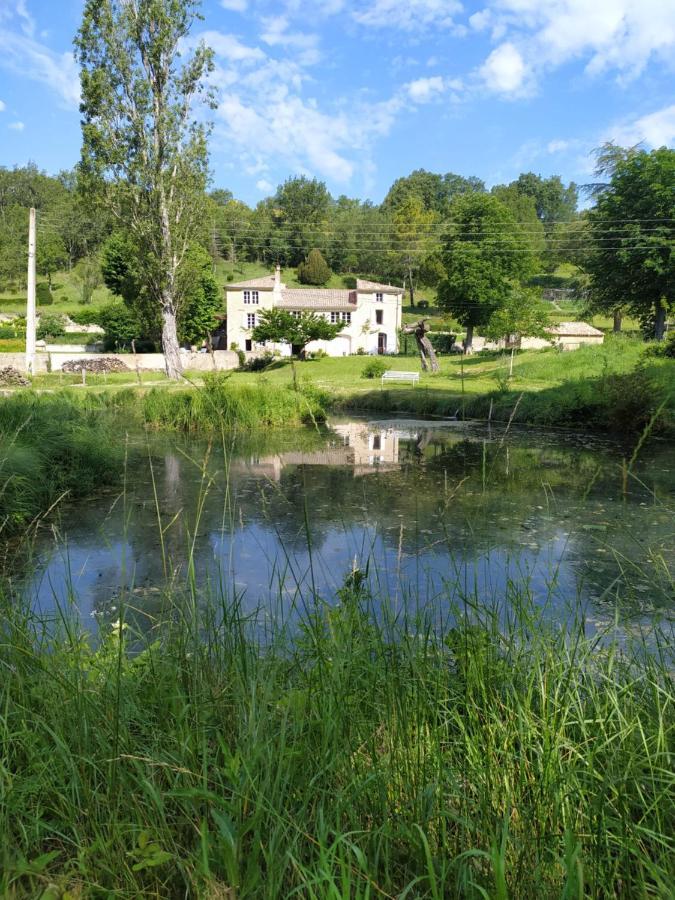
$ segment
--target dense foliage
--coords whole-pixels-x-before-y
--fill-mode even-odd
[[[466,346],[470,347],[474,328],[486,328],[493,315],[510,303],[515,292],[522,296],[522,285],[534,272],[531,248],[524,242],[512,213],[500,200],[493,196],[474,194],[458,198],[452,205],[453,218],[445,235],[443,259],[444,275],[438,290],[438,305],[451,312],[467,330]]]
[[[304,312],[299,315],[293,315],[285,310],[276,308],[263,311],[260,315],[259,324],[253,329],[252,336],[253,340],[260,343],[285,343],[289,344],[294,355],[303,356],[306,345],[312,341],[319,340],[329,341],[338,335],[344,326],[340,324],[332,324],[323,317],[309,312]]]
[[[624,150],[608,144],[599,158],[599,174],[610,175],[609,183],[596,185],[596,206],[588,213],[588,229],[593,245],[586,261],[586,269],[590,273],[592,296],[595,308],[611,312],[623,305],[640,319],[647,333],[657,339],[663,339],[667,314],[675,301],[675,239],[673,228],[675,217],[675,150],[664,148],[650,152],[639,149]]]
[[[300,283],[310,285],[323,285],[327,283],[331,275],[331,271],[319,249],[312,249],[308,255],[306,260],[298,265],[297,270],[297,278]]]

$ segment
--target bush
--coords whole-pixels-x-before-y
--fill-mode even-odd
[[[328,357],[328,353],[323,349],[321,348],[317,350],[310,353],[307,358],[316,360],[321,359]]]
[[[66,319],[64,315],[57,313],[47,313],[40,316],[39,322],[36,333],[37,339],[42,340],[49,338],[61,337],[65,335],[65,329]]]
[[[100,318],[100,310],[96,308],[89,308],[85,309],[79,309],[68,314],[73,323],[81,325],[101,325]]]
[[[675,331],[667,333],[665,340],[661,342],[652,342],[644,352],[644,356],[675,358]]]
[[[317,249],[311,250],[305,262],[300,264],[297,268],[297,277],[299,282],[303,284],[314,285],[324,285],[330,279],[331,271],[320,251]]]
[[[440,354],[448,354],[452,352],[452,349],[456,341],[456,335],[451,333],[441,332],[430,332],[428,336],[434,350]]]
[[[430,305],[429,301],[425,300],[419,300],[417,303],[417,308],[423,310],[428,309]]]
[[[132,310],[122,302],[116,301],[101,308],[98,315],[99,323],[105,332],[104,345],[105,350],[113,350],[119,348],[131,348],[131,342],[142,338],[142,328],[138,318]]]
[[[365,365],[362,371],[362,377],[369,379],[381,378],[383,374],[387,371],[388,367],[387,363],[383,360],[378,358],[370,361]]]
[[[244,359],[243,363],[240,356],[240,368],[249,372],[257,372],[262,371],[268,367],[274,360],[274,354],[266,350],[262,355],[253,357],[247,360],[242,352]]]
[[[38,306],[47,306],[53,304],[53,299],[52,292],[46,282],[39,282],[36,286],[36,302]]]

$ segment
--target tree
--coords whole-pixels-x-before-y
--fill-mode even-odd
[[[289,311],[278,309],[264,310],[260,315],[260,323],[253,329],[252,336],[253,340],[260,343],[286,343],[291,345],[293,355],[303,358],[307,344],[315,340],[331,341],[345,328],[342,324],[331,324],[324,318],[313,313],[304,312],[297,316],[293,316]]]
[[[591,278],[591,300],[595,308],[612,312],[625,306],[640,320],[646,332],[658,341],[664,339],[666,316],[675,296],[675,240],[671,223],[675,218],[675,150],[663,148],[649,152],[636,148],[625,151],[607,144],[600,152],[597,175],[610,175],[609,183],[593,186],[597,205],[588,213],[588,228],[592,248],[586,266]]]
[[[251,227],[252,210],[244,203],[233,198],[221,203],[215,203],[212,212],[217,245],[221,255],[229,260],[234,266],[237,262],[240,250]],[[210,199],[214,200],[214,194],[220,194],[225,195],[230,192],[220,191],[222,192],[213,192]]]
[[[182,370],[178,344],[177,321],[181,300],[178,272],[199,224],[203,221],[207,174],[206,128],[197,117],[196,104],[206,94],[205,77],[213,67],[211,51],[201,44],[189,54],[186,42],[198,14],[199,0],[87,0],[75,44],[81,71],[83,134],[81,170],[85,186],[96,189],[120,222],[128,223],[148,297],[161,316],[162,343],[168,377],[179,378]],[[184,64],[178,64],[182,54],[187,54]]]
[[[97,258],[91,256],[80,260],[75,269],[75,276],[80,288],[80,303],[85,305],[91,303],[95,289],[102,283],[102,275],[101,266]]]
[[[465,351],[471,348],[474,328],[487,326],[494,314],[509,301],[511,296],[533,272],[533,249],[525,242],[512,214],[505,205],[492,196],[481,194],[461,196],[453,204],[451,221],[444,239],[443,261],[445,276],[438,289],[438,305],[453,314],[466,329]]]
[[[550,226],[555,222],[572,220],[576,213],[578,198],[577,186],[571,181],[566,187],[559,176],[552,176],[545,179],[531,172],[521,174],[517,180],[511,183],[510,187],[514,187],[520,195],[531,196],[534,200],[538,217],[546,226]]]
[[[392,185],[383,202],[382,208],[391,214],[412,196],[420,200],[425,211],[432,211],[445,216],[451,203],[456,196],[467,193],[485,191],[485,185],[481,180],[473,176],[467,178],[453,173],[439,174],[420,169],[414,171],[408,176],[397,179]]]
[[[46,229],[40,229],[36,249],[36,268],[38,273],[47,276],[50,291],[52,286],[52,275],[68,263],[68,255],[62,239],[58,233],[50,227]]]
[[[405,278],[409,292],[410,306],[414,308],[414,295],[417,278],[425,260],[434,250],[437,241],[432,227],[438,222],[438,216],[435,212],[426,210],[420,198],[410,194],[398,207],[392,215],[392,263]]]
[[[218,286],[213,273],[212,261],[208,252],[201,246],[192,244],[186,253],[178,275],[182,300],[178,320],[178,333],[181,341],[191,344],[197,344],[208,338],[218,323],[217,314],[222,310],[223,304]]]
[[[325,285],[331,277],[331,271],[319,249],[312,249],[308,255],[307,259],[297,267],[297,277],[299,282],[303,284],[314,285]]]
[[[277,228],[282,229],[286,263],[296,267],[305,258],[313,247],[319,247],[325,251],[327,242],[326,234],[329,215],[333,202],[324,182],[302,176],[289,179],[277,189],[274,202],[281,215],[276,220]]]

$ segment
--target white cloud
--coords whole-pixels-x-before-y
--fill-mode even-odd
[[[24,123],[20,121],[15,121],[10,123],[9,123],[7,127],[12,130],[19,132],[23,131],[25,127]]]
[[[58,94],[65,106],[78,108],[80,97],[79,71],[72,52],[57,54],[49,48],[27,36],[2,28],[0,32],[0,66],[10,70],[19,75],[44,84]]]
[[[531,61],[532,68],[540,72],[561,66],[573,60],[584,60],[587,74],[594,75],[607,71],[615,72],[619,81],[624,82],[639,75],[653,58],[671,62],[675,44],[675,5],[673,0],[490,0],[485,8],[469,17],[470,26],[478,30],[491,29],[492,40],[505,40],[501,47],[512,46],[520,56]],[[521,86],[515,74],[512,80],[514,88],[508,89],[509,76],[502,83],[501,92],[519,91]]]
[[[252,62],[266,59],[266,55],[262,50],[256,47],[250,47],[241,43],[234,35],[224,33],[214,30],[208,30],[185,42],[186,47],[195,47],[199,40],[203,40],[214,52],[219,57],[225,59],[229,62]]]
[[[604,136],[604,140],[612,140],[622,146],[633,146],[639,143],[643,143],[653,148],[658,148],[662,146],[673,146],[675,142],[675,104],[643,116],[631,122],[625,122],[614,126],[608,130]]]
[[[320,54],[318,48],[318,35],[289,31],[289,22],[286,16],[272,16],[262,20],[263,29],[260,36],[263,42],[272,47],[280,46],[294,50],[294,56],[301,65],[314,65],[320,60]]]
[[[0,112],[3,112],[6,108],[6,107],[5,103],[1,100],[0,101]]]
[[[406,31],[415,31],[433,26],[443,28],[458,28],[452,16],[462,11],[462,4],[456,0],[371,0],[371,2],[360,4],[359,8],[353,11],[352,16],[360,25],[384,28],[394,28]]]
[[[247,7],[247,0],[220,0],[220,5],[225,9],[229,11],[237,12],[242,13],[246,11]]]
[[[549,154],[554,154],[563,152],[569,149],[572,143],[568,140],[562,139],[554,139],[547,144],[546,149]]]
[[[519,50],[509,41],[498,46],[488,57],[480,70],[480,74],[485,84],[490,90],[503,94],[520,94],[526,89],[529,71]]]
[[[404,87],[408,95],[411,100],[416,103],[426,103],[437,98],[445,92],[446,87],[444,79],[440,76],[432,76],[434,77],[420,78],[409,83]]]
[[[256,182],[256,187],[261,193],[269,194],[273,191],[274,187],[270,182],[264,179],[261,179]]]

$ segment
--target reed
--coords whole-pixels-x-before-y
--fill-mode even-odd
[[[0,894],[9,897],[295,897],[501,897],[670,897],[673,880],[675,802],[673,684],[665,646],[660,642],[619,647],[605,636],[587,637],[581,614],[566,629],[548,626],[529,600],[527,584],[511,585],[504,597],[457,599],[446,624],[437,629],[423,613],[401,615],[385,598],[372,594],[363,571],[349,572],[335,602],[314,595],[298,596],[284,623],[244,612],[238,597],[224,586],[200,589],[193,571],[179,589],[174,580],[165,586],[163,624],[142,641],[131,632],[131,600],[122,593],[120,619],[94,647],[66,609],[50,626],[15,599],[3,599],[0,653]]]

